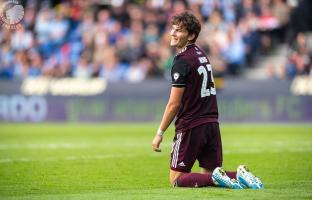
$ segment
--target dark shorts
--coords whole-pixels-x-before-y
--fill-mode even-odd
[[[209,123],[197,126],[184,132],[176,132],[173,141],[172,149],[171,154],[171,169],[176,171],[185,172],[190,172],[196,160],[198,160],[200,167],[212,170],[217,167],[221,167],[223,158],[222,155],[222,145],[219,127],[219,123]]]

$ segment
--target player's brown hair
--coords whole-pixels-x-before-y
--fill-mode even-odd
[[[194,43],[196,40],[201,30],[201,25],[199,21],[191,12],[187,11],[183,12],[174,16],[173,17],[171,21],[171,25],[180,25],[186,29],[187,30],[189,34],[194,34],[195,36],[193,40],[190,42]]]

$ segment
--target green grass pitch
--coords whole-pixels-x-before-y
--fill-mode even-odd
[[[250,124],[221,124],[224,154],[224,169],[233,171],[240,164],[245,164],[257,175],[261,178],[265,186],[265,190],[234,190],[210,187],[193,189],[181,188],[170,188],[168,179],[169,165],[169,157],[173,135],[172,127],[165,133],[161,154],[151,151],[151,141],[157,128],[157,124],[106,124],[102,125],[94,124],[0,124],[0,199],[19,200],[35,199],[40,200],[85,199],[115,199],[153,200],[176,199],[228,199],[286,199],[312,199],[312,125]],[[194,172],[199,169],[196,162]]]

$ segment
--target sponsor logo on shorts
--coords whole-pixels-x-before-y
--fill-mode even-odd
[[[178,166],[183,167],[185,167],[186,166],[183,161],[179,163]]]

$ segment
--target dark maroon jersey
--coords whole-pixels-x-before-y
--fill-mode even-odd
[[[172,87],[186,87],[182,99],[182,103],[177,115],[175,124],[176,128],[176,131],[184,131],[202,124],[210,122],[218,122],[218,109],[216,95],[216,91],[210,63],[206,55],[199,47],[194,44],[189,44],[182,52],[175,56],[171,70],[172,82]]]

